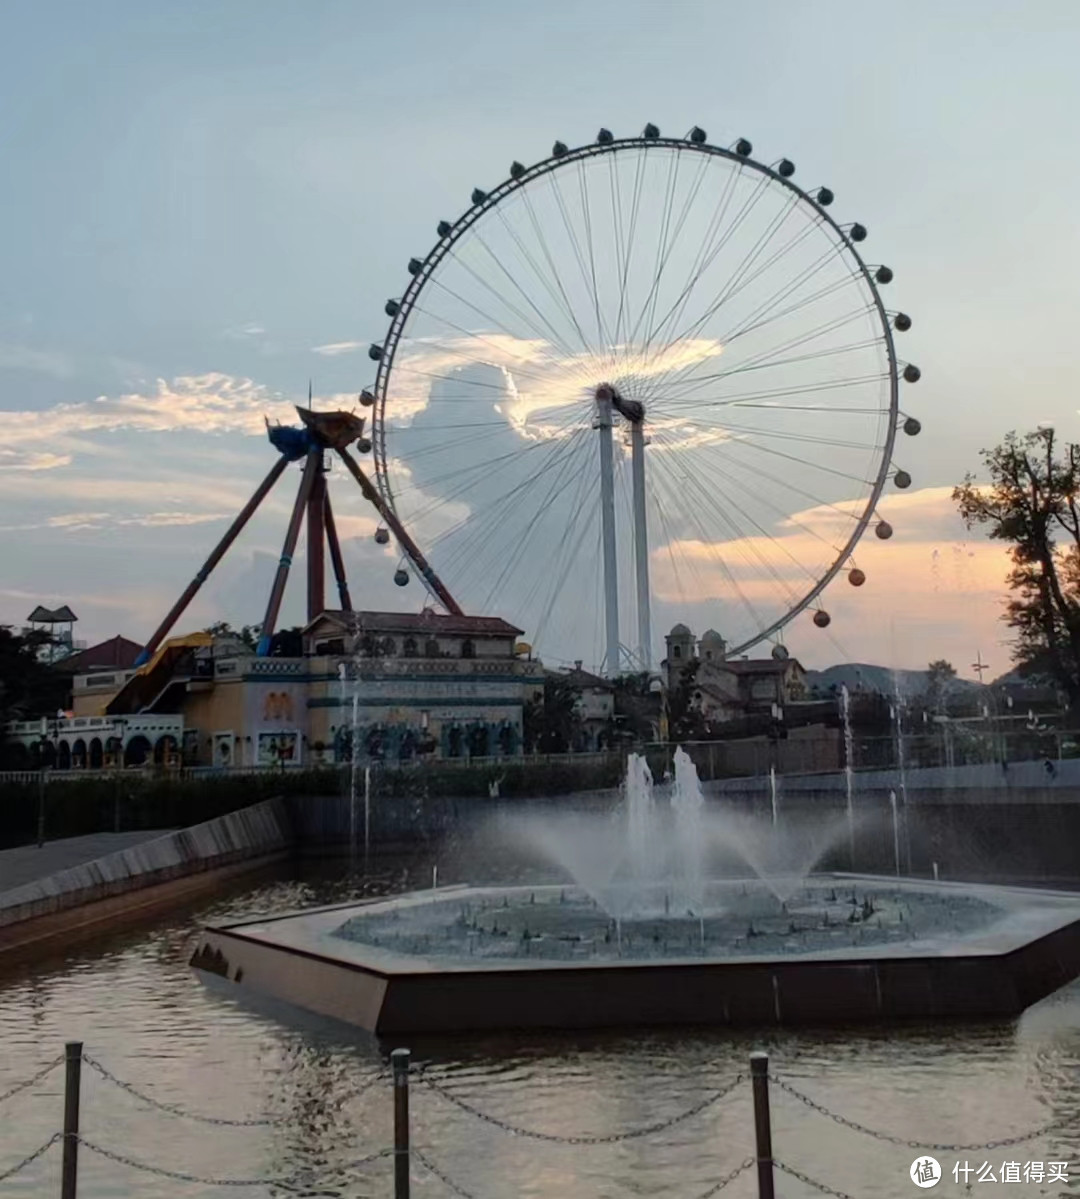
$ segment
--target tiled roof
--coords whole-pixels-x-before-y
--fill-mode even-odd
[[[553,677],[565,679],[579,687],[587,687],[606,690],[614,690],[614,685],[612,681],[596,675],[582,669],[573,668],[564,670],[548,671]]]
[[[442,614],[427,609],[420,613],[394,613],[390,612],[326,610],[305,628],[306,633],[324,619],[332,620],[343,629],[364,632],[396,633],[413,632],[434,635],[465,635],[516,636],[524,631],[499,617],[492,617]]]
[[[765,674],[783,674],[789,666],[797,666],[802,669],[800,664],[794,659],[787,659],[779,661],[771,659],[761,659],[757,660],[726,660],[714,664],[717,669],[740,675]]]
[[[80,674],[97,669],[131,669],[141,649],[140,645],[122,636],[118,636],[70,655],[56,663],[56,668],[66,673]]]
[[[68,605],[64,605],[57,609],[51,610],[38,605],[27,618],[31,623],[66,623],[73,622],[78,619]]]

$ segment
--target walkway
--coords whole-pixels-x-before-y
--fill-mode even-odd
[[[36,844],[0,851],[0,900],[4,892],[48,876],[164,835],[171,830],[143,830],[138,832],[102,833],[50,841],[40,848]]]

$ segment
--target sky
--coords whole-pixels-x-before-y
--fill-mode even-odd
[[[978,653],[996,674],[1010,664],[1000,613],[1006,564],[1001,550],[961,527],[949,491],[1007,431],[1051,421],[1065,438],[1080,435],[1075,320],[1080,261],[1075,113],[1080,109],[1080,9],[1072,2],[755,3],[508,3],[160,2],[7,0],[0,102],[0,621],[20,625],[34,605],[70,603],[80,617],[75,635],[91,643],[118,633],[143,641],[272,463],[262,417],[287,419],[312,382],[319,405],[351,404],[373,374],[363,347],[385,334],[384,299],[402,293],[408,259],[432,245],[436,220],[461,213],[473,188],[494,186],[512,161],[544,158],[554,140],[589,142],[600,126],[631,134],[649,121],[675,133],[699,123],[719,145],[747,135],[761,158],[793,157],[802,177],[829,184],[845,217],[870,227],[875,257],[896,271],[891,298],[915,319],[903,350],[924,372],[902,406],[924,423],[922,436],[901,446],[913,488],[887,500],[895,537],[859,550],[866,587],[835,583],[825,597],[833,622],[824,638],[804,619],[790,626],[787,643],[808,667],[852,659],[910,668],[946,656],[967,676]],[[283,482],[193,605],[182,627],[259,621],[292,496]],[[337,509],[357,607],[417,606],[392,585],[397,553],[374,545],[375,515],[351,494]],[[282,622],[302,620],[303,585],[293,581]]]

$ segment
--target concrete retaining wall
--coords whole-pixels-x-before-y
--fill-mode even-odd
[[[1080,758],[1048,761],[997,762],[946,767],[924,767],[905,770],[904,781],[908,804],[923,805],[968,803],[991,804],[1000,803],[1055,804],[1080,799]],[[801,799],[845,797],[847,783],[843,772],[813,773],[781,773],[777,777],[782,794]],[[853,790],[856,796],[877,796],[887,801],[890,791],[901,792],[898,769],[856,771],[853,776]],[[704,784],[706,794],[745,797],[768,795],[769,785],[767,774],[753,777],[723,779]]]
[[[288,854],[292,844],[292,829],[284,802],[275,798],[213,820],[156,838],[13,889],[0,894],[0,929],[207,871]],[[7,938],[0,931],[0,949]]]

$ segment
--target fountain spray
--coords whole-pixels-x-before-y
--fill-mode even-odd
[[[851,868],[855,870],[855,831],[853,797],[854,775],[853,761],[854,749],[850,710],[850,696],[846,684],[841,684],[840,698],[844,741],[846,808],[848,825]]]

